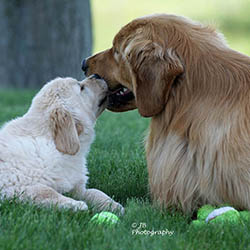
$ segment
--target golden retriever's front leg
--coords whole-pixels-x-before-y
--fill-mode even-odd
[[[37,204],[39,204],[47,206],[56,205],[60,208],[69,208],[75,210],[87,210],[88,208],[87,204],[83,201],[77,201],[68,197],[65,196],[59,193],[55,190],[50,187],[43,185],[38,184],[38,185],[31,186],[26,189],[23,195],[27,198],[29,198]]]
[[[120,214],[124,214],[124,209],[122,205],[116,202],[110,197],[103,192],[99,190],[95,189],[84,189],[83,187],[79,186],[78,186],[75,191],[74,196],[79,199],[84,200],[91,205],[98,211],[102,211],[104,210],[114,212],[116,212]]]

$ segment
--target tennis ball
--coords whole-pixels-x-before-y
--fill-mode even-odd
[[[239,222],[240,216],[239,212],[235,209],[231,207],[227,206],[229,207],[222,207],[214,210],[207,216],[206,221],[207,223],[212,222],[224,222],[226,221],[236,223],[234,222]]]
[[[197,225],[195,226],[203,225],[207,223],[211,224],[227,222],[235,223],[239,223],[241,221],[240,214],[237,210],[232,207],[227,206],[219,208],[216,209],[216,208],[210,205],[205,205],[198,210],[197,216],[197,220],[192,221],[192,225]]]
[[[198,211],[197,215],[197,219],[201,221],[205,221],[207,217],[211,212],[215,210],[215,207],[214,207],[210,205],[205,205],[201,207]]]
[[[114,214],[110,212],[103,212],[96,214],[91,218],[90,222],[97,224],[101,224],[112,225],[116,224],[119,220],[119,218]]]

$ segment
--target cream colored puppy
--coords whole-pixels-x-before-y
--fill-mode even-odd
[[[36,203],[48,205],[58,205],[58,207],[86,210],[88,209],[86,201],[99,208],[99,210],[117,210],[123,214],[123,209],[121,205],[117,203],[101,191],[94,189],[86,189],[87,177],[88,172],[86,164],[86,156],[94,139],[95,134],[94,127],[97,118],[106,107],[107,91],[107,87],[106,83],[94,75],[81,82],[71,78],[58,78],[46,84],[34,98],[31,107],[24,116],[11,121],[4,125],[0,132],[0,190],[2,198],[11,198],[17,195],[21,199],[30,199]],[[74,199],[64,196],[65,192],[71,192]]]

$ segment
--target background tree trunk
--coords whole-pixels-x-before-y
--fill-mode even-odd
[[[82,59],[91,54],[92,44],[92,40],[90,6],[89,0],[0,0],[0,87],[39,88],[49,80],[59,76],[71,76],[80,79],[84,77],[81,71],[81,63]]]

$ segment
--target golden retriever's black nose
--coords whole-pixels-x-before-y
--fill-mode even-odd
[[[85,73],[86,75],[88,68],[87,61],[85,58],[82,63],[82,69]]]

